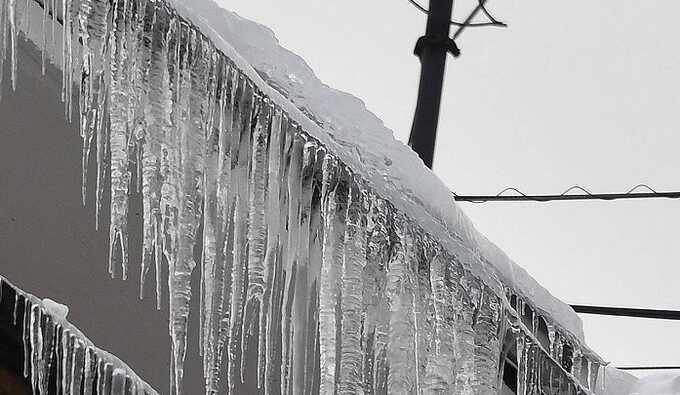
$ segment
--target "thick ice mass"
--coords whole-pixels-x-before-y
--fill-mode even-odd
[[[584,345],[580,321],[566,305],[556,300],[473,228],[442,183],[355,98],[322,85],[302,60],[280,47],[270,31],[223,10],[208,0],[167,3],[161,0],[63,0],[44,4],[42,34],[57,14],[63,34],[37,40],[62,70],[65,113],[76,112],[83,142],[83,170],[92,156],[97,161],[96,190],[99,217],[106,176],[111,180],[109,273],[127,275],[130,270],[141,271],[140,294],[149,295],[147,283],[154,281],[158,306],[167,297],[170,313],[172,394],[181,394],[191,298],[200,298],[200,342],[206,393],[241,393],[243,381],[255,381],[264,393],[430,393],[493,394],[498,392],[507,356],[515,361],[520,393],[602,393],[604,362]],[[124,373],[116,363],[96,363],[89,347],[66,335],[45,335],[35,327],[25,341],[27,350],[43,350],[60,341],[65,351],[62,362],[64,382],[74,390],[105,375],[102,391],[126,389]],[[128,196],[136,187],[143,195],[143,246],[141,268],[129,268],[127,236]],[[11,45],[1,47],[0,60],[12,59],[18,8],[13,0],[0,0],[0,35],[9,34]],[[195,269],[201,273],[200,289],[191,289],[191,274]],[[36,325],[41,309],[24,316],[26,326]],[[73,86],[78,94],[78,106],[70,104]],[[170,295],[160,295],[164,280]],[[195,261],[194,250],[201,248],[200,260]],[[162,278],[164,261],[169,275]]]

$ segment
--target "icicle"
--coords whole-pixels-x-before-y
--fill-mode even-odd
[[[112,375],[111,394],[113,395],[122,394],[126,394],[126,372],[122,369],[118,368],[113,371]]]
[[[588,384],[590,389],[591,389],[594,393],[597,388],[598,383],[599,373],[601,369],[601,365],[597,362],[591,361],[589,364],[589,373]]]
[[[529,352],[531,348],[531,342],[523,334],[519,333],[517,337],[517,361],[518,365],[517,376],[517,394],[522,395],[527,395],[529,375],[530,373],[530,365],[531,361],[529,357]]]
[[[274,361],[270,358],[272,345],[269,343],[271,332],[270,326],[275,324],[272,315],[272,306],[275,289],[275,280],[278,274],[278,262],[277,257],[279,249],[280,214],[278,205],[280,204],[280,188],[281,152],[280,148],[282,135],[281,124],[282,120],[280,111],[270,108],[270,115],[269,134],[266,182],[265,223],[268,229],[266,233],[264,263],[266,269],[265,273],[263,298],[260,306],[258,352],[258,386],[265,389],[266,394],[270,391],[268,376],[266,372]]]
[[[470,274],[464,270],[454,257],[453,262],[450,266],[452,282],[451,285],[455,315],[454,325],[456,342],[455,349],[458,356],[455,367],[455,384],[456,392],[462,394],[474,394],[473,384],[475,375],[474,366],[474,332],[472,326],[474,318],[473,317],[476,307],[474,304],[475,300],[479,300],[479,291],[478,286],[474,280],[470,278]]]
[[[62,393],[71,393],[71,388],[73,369],[73,346],[74,338],[69,330],[63,328],[61,339],[61,345],[62,351],[60,384]]]
[[[106,47],[105,38],[108,32],[108,26],[109,0],[81,0],[78,14],[80,38],[82,42],[81,53],[82,62],[80,103],[81,129],[81,136],[83,140],[83,156],[82,160],[83,170],[83,183],[82,192],[83,204],[85,203],[87,179],[87,169],[92,139],[97,135],[97,191],[96,210],[98,224],[102,195],[101,188],[103,188],[103,171],[106,166],[105,162],[107,138],[104,125],[105,99],[107,87],[103,77],[105,64],[104,60]]]
[[[32,316],[32,303],[26,298],[21,298],[24,300],[23,323],[23,342],[24,360],[23,373],[25,378],[28,379],[31,372],[31,365],[33,360],[31,352],[31,345],[38,339],[34,339]],[[34,383],[32,379],[30,383]]]
[[[482,289],[482,298],[474,325],[475,337],[475,394],[493,394],[497,393],[497,387],[496,389],[499,358],[501,351],[501,344],[499,338],[499,334],[501,315],[501,306],[496,296],[488,290]]]
[[[270,141],[269,174],[269,197],[267,213],[268,217],[267,224],[272,231],[268,233],[266,262],[270,269],[271,279],[267,281],[270,290],[269,303],[267,307],[267,323],[265,333],[265,347],[259,351],[266,351],[266,361],[264,375],[265,394],[280,393],[280,372],[275,370],[281,366],[281,334],[283,317],[282,305],[283,289],[285,282],[284,264],[287,253],[287,225],[288,203],[289,198],[287,185],[288,157],[289,148],[292,143],[292,134],[289,129],[290,124],[288,119],[284,113],[278,112],[274,117]]]
[[[371,210],[367,218],[367,231],[368,235],[367,252],[367,265],[364,272],[364,300],[367,307],[367,317],[364,325],[366,348],[364,359],[364,379],[368,393],[387,393],[388,372],[387,349],[389,329],[389,306],[385,294],[387,279],[387,266],[391,244],[389,229],[391,228],[392,208],[387,202],[375,195],[371,195]]]
[[[257,352],[257,350],[248,350],[249,337],[256,336],[255,330],[259,324],[267,269],[265,262],[266,237],[268,229],[265,220],[265,198],[267,191],[267,172],[268,168],[267,153],[271,116],[269,104],[264,101],[259,107],[259,113],[253,129],[250,164],[248,208],[248,279],[243,321],[241,349],[244,355],[248,353]],[[241,359],[241,371],[245,371],[245,358]]]
[[[16,326],[18,321],[18,313],[19,305],[21,300],[17,291],[15,294],[15,298],[13,306],[13,325]]]
[[[154,149],[158,150],[157,163],[160,179],[160,189],[154,192],[160,194],[160,205],[156,232],[162,241],[162,250],[168,263],[169,275],[168,279],[170,316],[169,329],[172,341],[171,386],[171,394],[181,394],[181,383],[184,355],[184,332],[182,320],[185,313],[184,298],[190,297],[190,290],[182,283],[189,280],[187,274],[178,273],[184,266],[180,249],[182,197],[182,155],[187,155],[187,161],[193,153],[183,151],[180,134],[184,132],[179,125],[186,116],[189,96],[182,96],[179,103],[173,103],[171,87],[176,91],[186,84],[187,65],[175,56],[177,26],[165,8],[155,7],[152,26],[153,30],[149,72],[149,101],[150,107],[147,113],[148,130],[147,137],[153,141]],[[157,288],[160,284],[160,242],[156,247],[156,260]],[[171,79],[175,74],[171,71],[182,68],[183,80]],[[178,274],[185,278],[177,278]]]
[[[17,22],[17,14],[16,0],[2,0],[0,3],[0,100],[2,95],[4,68],[4,63],[7,58],[7,46],[9,41],[11,85],[13,90],[16,90],[16,77],[17,63],[16,59],[17,53],[16,49],[18,29]]]
[[[203,184],[205,189],[203,212],[203,243],[201,263],[201,299],[199,348],[203,357],[203,362],[206,393],[215,393],[218,389],[218,379],[214,373],[214,369],[216,353],[216,331],[218,318],[215,314],[221,304],[221,284],[223,280],[223,267],[222,252],[218,245],[218,234],[221,223],[217,218],[219,214],[217,192],[221,158],[221,147],[222,115],[224,103],[220,101],[219,105],[220,111],[212,115],[217,117],[217,128],[209,127],[207,131],[204,176]],[[225,93],[223,90],[226,83],[222,68],[219,69],[216,89],[222,97]]]
[[[232,157],[232,180],[231,185],[235,190],[235,204],[233,216],[233,264],[231,276],[232,290],[229,335],[228,372],[229,388],[233,392],[241,379],[240,364],[241,352],[240,354],[243,304],[245,289],[245,272],[247,265],[247,257],[245,249],[247,237],[248,165],[251,156],[250,147],[250,138],[252,114],[257,112],[253,101],[253,88],[251,84],[241,77],[239,84],[239,90],[241,95],[238,99],[240,105],[234,113],[234,122],[233,133],[238,136],[238,144],[235,140],[233,147],[235,151]]]
[[[71,377],[70,389],[72,394],[79,394],[81,393],[83,382],[82,384],[83,371],[85,367],[86,367],[84,363],[85,357],[85,348],[81,341],[73,336],[72,342],[72,346]]]
[[[310,166],[308,176],[309,182],[304,183],[303,192],[309,184],[309,190],[305,194],[309,200],[309,220],[303,219],[308,222],[309,234],[307,244],[308,248],[307,257],[308,273],[307,304],[308,308],[307,315],[305,355],[304,393],[309,394],[314,393],[318,387],[320,341],[319,336],[319,291],[321,276],[321,266],[323,262],[323,240],[324,224],[322,212],[323,166],[327,154],[325,149],[319,145],[312,139],[308,144],[309,158],[313,160],[313,166]]]
[[[285,278],[282,305],[283,313],[281,335],[282,362],[281,373],[281,393],[286,394],[293,393],[294,377],[294,363],[295,354],[294,349],[295,343],[293,327],[298,317],[296,313],[300,314],[299,307],[294,305],[297,286],[297,282],[302,280],[298,271],[301,264],[298,259],[298,250],[300,238],[302,186],[302,175],[304,156],[304,146],[305,142],[296,127],[289,131],[292,142],[288,154],[288,166],[287,183],[288,203],[287,224],[288,222],[287,247],[284,266]]]
[[[98,366],[96,357],[95,352],[93,348],[88,346],[85,350],[84,370],[83,389],[83,395],[92,395],[93,393],[94,380],[96,375],[97,366]]]
[[[108,363],[101,363],[100,366],[97,381],[98,394],[107,394],[111,393],[113,381],[113,373],[114,369],[112,364]]]
[[[337,328],[339,324],[336,309],[339,304],[341,275],[342,271],[342,255],[344,251],[344,229],[346,214],[346,208],[339,204],[338,194],[342,194],[342,189],[338,190],[341,177],[339,172],[338,161],[328,154],[324,159],[323,166],[322,203],[322,214],[324,221],[324,236],[322,254],[323,261],[322,266],[319,302],[319,320],[320,356],[320,394],[335,393],[338,376],[337,368],[339,364],[337,357]]]
[[[69,122],[71,121],[72,109],[73,68],[72,41],[73,36],[72,25],[72,0],[62,0],[63,29],[62,30],[62,100],[65,106],[65,114]]]
[[[128,131],[129,93],[131,89],[129,85],[128,73],[130,73],[128,58],[128,50],[125,39],[128,16],[125,9],[127,2],[116,1],[114,8],[113,32],[110,36],[109,44],[110,50],[110,97],[109,101],[110,147],[111,162],[110,166],[111,188],[109,243],[109,272],[113,275],[116,259],[116,245],[120,246],[122,278],[127,280],[128,272],[128,244],[127,225],[129,184],[131,176],[128,159],[130,155],[128,142],[130,138]]]
[[[429,350],[431,356],[428,361],[422,390],[427,393],[452,393],[454,389],[454,369],[456,356],[454,347],[455,335],[453,324],[456,320],[451,289],[451,274],[447,271],[448,259],[439,252],[434,255],[430,263],[430,281],[432,288],[432,293],[434,312],[434,331]]]
[[[300,181],[298,219],[299,235],[297,239],[295,262],[295,283],[292,289],[293,295],[293,302],[291,308],[291,316],[292,332],[290,338],[291,342],[290,346],[291,362],[289,378],[293,394],[304,393],[306,382],[306,374],[311,374],[312,368],[307,366],[308,360],[309,344],[313,344],[314,338],[309,332],[310,323],[315,320],[310,320],[310,308],[316,308],[316,300],[310,300],[310,286],[312,281],[313,273],[310,269],[309,259],[311,215],[313,188],[316,164],[317,146],[313,141],[309,141],[303,138],[299,141],[302,145],[302,161],[300,171]],[[300,137],[305,137],[301,133]]]
[[[97,362],[96,373],[96,379],[94,385],[94,392],[98,394],[101,393],[108,394],[103,390],[107,379],[106,376],[106,371],[105,364],[103,360],[99,359]]]
[[[171,315],[173,346],[175,390],[181,394],[181,388],[188,322],[189,306],[191,295],[191,273],[196,265],[193,255],[196,234],[201,216],[201,202],[203,198],[203,189],[201,184],[203,177],[203,155],[205,151],[206,99],[207,73],[208,73],[206,56],[209,43],[203,39],[194,37],[191,38],[192,46],[188,59],[192,60],[189,123],[181,133],[182,178],[182,192],[180,202],[181,211],[179,221],[178,258],[176,262],[170,262],[171,268],[170,273]]]
[[[10,49],[11,61],[10,65],[11,69],[11,76],[12,90],[16,91],[17,69],[17,39],[18,31],[16,10],[16,0],[6,0],[8,9],[7,8],[10,36]],[[4,71],[0,68],[0,74]],[[2,85],[0,82],[0,90]]]
[[[57,328],[54,324],[53,319],[50,315],[44,315],[43,349],[43,352],[40,358],[42,362],[44,370],[40,374],[38,387],[40,394],[46,394],[49,382],[49,376],[51,371],[53,357],[55,354],[55,342],[57,339]]]
[[[416,330],[415,313],[413,309],[416,287],[412,265],[414,264],[412,247],[414,247],[411,231],[406,220],[402,214],[396,214],[393,229],[395,240],[388,265],[386,293],[390,309],[389,339],[387,353],[389,366],[388,389],[389,393],[408,393],[417,391],[418,370],[415,363],[416,359]]]
[[[49,4],[47,0],[43,0],[42,9],[43,7],[42,28],[41,56],[41,67],[42,75],[45,76],[46,72],[47,44],[47,24],[49,17],[50,12],[50,8]]]
[[[144,292],[145,279],[152,261],[155,263],[156,291],[156,301],[158,310],[161,304],[161,273],[162,257],[161,242],[160,193],[161,189],[160,170],[160,141],[150,130],[151,117],[149,101],[149,69],[151,61],[151,50],[153,33],[152,29],[155,12],[152,4],[142,0],[139,5],[136,31],[139,35],[136,51],[134,86],[136,100],[133,121],[135,132],[135,136],[140,142],[141,161],[137,160],[141,170],[136,173],[142,184],[143,210],[143,242],[142,271],[140,285],[140,297]]]
[[[203,175],[204,198],[203,203],[203,234],[201,264],[199,331],[199,352],[203,359],[203,364],[207,373],[209,364],[208,359],[213,360],[208,354],[212,352],[210,348],[209,335],[211,325],[214,288],[213,282],[215,274],[215,262],[216,248],[215,231],[212,222],[215,217],[217,173],[217,164],[219,160],[219,129],[213,128],[215,114],[213,101],[217,100],[215,96],[218,84],[222,82],[217,69],[222,64],[215,64],[216,60],[215,52],[212,52],[211,60],[210,89],[208,101],[210,107],[208,125],[205,131],[205,149]]]
[[[54,331],[55,335],[54,342],[55,343],[54,356],[56,364],[55,367],[56,376],[55,379],[56,387],[59,391],[61,388],[63,370],[62,366],[63,358],[62,356],[64,352],[62,337],[63,335],[63,328],[61,324],[57,324]]]
[[[36,305],[32,305],[30,311],[30,325],[29,329],[30,335],[30,372],[32,389],[35,394],[38,391],[46,373],[45,361],[43,357],[43,335],[41,326],[42,320],[42,312],[40,306]]]
[[[229,300],[231,265],[227,245],[227,239],[229,228],[233,191],[230,187],[231,177],[231,166],[232,113],[234,90],[234,70],[224,65],[221,76],[221,83],[217,94],[219,102],[217,129],[218,136],[216,149],[208,143],[207,149],[210,154],[206,156],[206,208],[204,212],[204,246],[203,250],[204,260],[202,277],[205,282],[205,296],[206,304],[204,311],[206,316],[203,321],[205,334],[203,339],[204,371],[206,382],[206,393],[213,394],[219,391],[219,379],[226,335],[229,324],[229,309],[226,304]]]
[[[50,11],[51,9],[51,40],[52,38],[51,45],[53,50],[55,49],[56,45],[56,35],[57,11],[57,0],[51,0]]]
[[[7,33],[8,27],[7,25],[8,19],[7,15],[9,11],[7,10],[8,4],[7,0],[2,0],[0,3],[0,98],[2,97],[3,91],[3,87],[4,71],[5,67],[4,63],[6,59],[7,49]]]
[[[7,16],[8,12],[7,7],[8,3],[6,0],[2,0],[0,3],[0,98],[2,97],[3,91],[3,87],[4,71],[5,67],[4,63],[6,59],[7,47],[7,25],[8,18]]]
[[[416,374],[416,392],[422,393],[425,382],[426,370],[431,354],[430,343],[434,335],[434,302],[432,292],[432,287],[430,281],[430,267],[434,250],[433,243],[426,234],[416,231],[412,243],[412,249],[414,252],[412,260],[412,264],[415,275],[416,292],[414,296],[412,309],[414,313],[415,321],[415,366],[414,370]]]
[[[363,192],[357,184],[353,182],[350,189],[346,219],[345,234],[345,252],[343,256],[341,301],[342,317],[342,340],[340,353],[341,359],[340,365],[339,392],[345,394],[357,393],[362,386],[361,351],[362,301],[361,277],[366,261],[366,247],[365,220],[366,216],[365,197]]]

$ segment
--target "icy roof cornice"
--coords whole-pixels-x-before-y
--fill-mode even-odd
[[[8,316],[10,322],[22,331],[22,343],[24,351],[24,373],[31,383],[34,393],[48,393],[50,380],[50,376],[53,372],[48,361],[60,360],[56,382],[65,393],[78,392],[88,386],[90,394],[92,388],[96,388],[98,392],[109,391],[114,394],[123,393],[126,388],[134,395],[149,395],[159,393],[140,378],[129,366],[112,354],[97,347],[74,325],[66,320],[67,307],[48,299],[41,299],[18,288],[0,275],[0,313]]]
[[[467,250],[471,271],[493,283],[497,275],[504,285],[513,288],[561,326],[582,340],[583,332],[581,320],[569,306],[554,297],[495,245],[475,229],[471,221],[455,203],[449,190],[437,176],[426,168],[414,152],[394,137],[392,131],[384,126],[380,119],[367,110],[363,102],[355,97],[327,86],[320,81],[303,59],[282,47],[270,29],[223,9],[211,0],[173,1],[178,13],[195,24],[262,89],[289,113],[300,123],[303,129],[325,144],[354,170],[367,180],[376,191],[399,207],[445,246],[454,251]],[[480,260],[490,265],[476,265]],[[265,81],[271,88],[262,87]]]

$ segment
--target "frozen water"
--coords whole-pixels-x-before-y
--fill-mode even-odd
[[[170,4],[157,0],[62,0],[61,15],[63,33],[55,35],[57,50],[41,37],[46,56],[62,68],[67,115],[71,113],[71,89],[76,85],[79,101],[77,112],[83,143],[83,170],[91,155],[97,161],[97,218],[100,214],[105,176],[111,178],[109,273],[128,275],[127,212],[132,179],[137,179],[143,198],[144,226],[142,260],[140,290],[143,296],[149,268],[155,266],[156,301],[161,305],[161,282],[167,281],[172,345],[171,392],[181,394],[191,297],[200,297],[200,345],[207,393],[241,392],[244,380],[255,380],[264,393],[433,393],[496,394],[505,353],[516,355],[519,388],[525,393],[590,393],[601,387],[604,362],[584,345],[580,320],[474,229],[441,182],[355,98],[322,85],[303,61],[279,46],[271,32],[203,0]],[[53,336],[37,329],[42,309],[32,306],[23,319],[30,330],[25,340],[26,352],[62,347],[61,371],[64,387],[75,391],[104,376],[97,388],[108,391],[123,387],[119,364],[94,358],[90,346],[77,341],[72,328]],[[16,32],[16,2],[0,0],[2,34]],[[25,367],[35,385],[42,385],[41,368]],[[195,269],[201,272],[200,289],[191,289],[191,274]],[[194,248],[201,247],[201,261],[194,262]],[[163,261],[168,263],[168,278],[161,278]],[[50,12],[41,13],[45,30]],[[45,2],[45,9],[57,10],[54,2]],[[40,367],[39,355],[28,362]]]
[[[59,303],[52,300],[53,299],[45,298],[41,301],[43,306],[49,313],[49,314],[61,320],[65,320],[68,314],[69,310],[68,306]]]
[[[50,375],[56,372],[56,383],[63,394],[92,394],[94,386],[98,388],[116,386],[116,382],[121,380],[135,388],[133,392],[119,391],[110,393],[115,394],[154,395],[158,393],[141,379],[126,365],[116,357],[98,348],[74,326],[65,320],[68,308],[49,299],[41,300],[18,289],[0,275],[0,296],[14,294],[14,311],[22,316],[21,321],[15,321],[13,325],[20,325],[23,330],[24,362],[24,374],[31,386],[34,394],[47,394]],[[99,369],[103,366],[114,368],[117,373],[113,378],[102,374]],[[53,363],[58,364],[54,370]]]

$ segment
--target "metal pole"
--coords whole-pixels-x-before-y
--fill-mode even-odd
[[[449,39],[453,0],[430,0],[428,17],[425,36],[419,40],[419,44],[416,48],[416,54],[421,60],[421,72],[417,103],[409,141],[409,145],[420,157],[428,168],[432,167],[440,107],[443,81],[448,50],[446,44]]]

